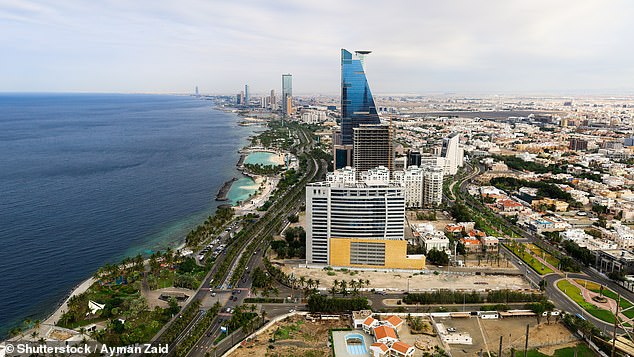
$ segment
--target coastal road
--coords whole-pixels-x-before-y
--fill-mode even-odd
[[[236,300],[229,300],[224,303],[221,311],[226,311],[215,319],[210,327],[195,345],[188,355],[194,357],[201,357],[213,350],[214,343],[220,334],[220,329],[216,327],[221,319],[227,320],[230,319],[230,314],[226,313],[227,308],[234,308],[241,305],[246,297],[248,297],[252,283],[252,278],[250,273],[258,266],[262,264],[263,255],[269,242],[262,238],[273,232],[272,229],[276,225],[267,225],[266,228],[257,235],[261,239],[255,251],[249,259],[245,272],[238,281],[237,285],[233,290],[242,292],[239,294],[232,294]],[[322,161],[318,163],[313,157],[311,166],[314,168],[309,175],[309,181],[319,174],[325,167],[326,163]],[[298,200],[292,204],[281,208],[277,215],[281,219],[285,219],[289,213],[295,210],[300,201]],[[273,318],[287,312],[289,308],[286,307],[280,308],[276,306],[270,311],[266,310],[269,317]],[[249,243],[244,246],[242,254],[250,254],[244,252]],[[239,258],[236,258],[233,264],[237,264]]]
[[[293,197],[292,204],[282,204],[274,203],[267,213],[266,217],[271,217],[265,225],[260,222],[259,230],[242,245],[241,253],[236,256],[231,263],[232,269],[223,277],[223,281],[229,279],[234,274],[241,274],[242,278],[238,280],[237,288],[243,293],[231,295],[237,298],[229,300],[226,293],[216,295],[215,301],[210,296],[208,289],[198,291],[195,298],[203,301],[204,306],[209,306],[211,302],[218,302],[222,305],[221,313],[214,319],[209,327],[190,352],[190,356],[203,356],[213,344],[219,333],[218,325],[224,320],[228,320],[231,316],[225,311],[240,305],[248,294],[252,281],[248,272],[261,263],[265,248],[268,243],[264,238],[274,230],[286,217],[303,199],[303,186]],[[323,160],[318,161],[314,158],[310,158],[304,183],[305,184],[322,175],[328,164]],[[245,272],[237,272],[234,268],[243,254],[252,254],[245,250],[253,240],[260,240],[253,256],[249,258]],[[312,140],[308,139],[307,135],[303,132],[303,138],[310,141],[306,143],[301,143],[302,150],[312,145]],[[214,275],[209,274],[203,286],[209,286],[209,278]],[[218,267],[218,263],[216,263],[213,270]],[[173,344],[172,350],[176,349]]]

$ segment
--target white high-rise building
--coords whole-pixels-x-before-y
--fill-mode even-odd
[[[442,203],[443,176],[443,168],[435,165],[426,165],[421,167],[415,166],[410,166],[404,171],[397,171],[393,172],[393,179],[390,179],[390,172],[386,167],[380,166],[361,173],[359,181],[357,178],[357,170],[352,167],[346,167],[326,174],[326,181],[332,183],[338,183],[351,184],[361,181],[368,185],[387,184],[391,183],[398,184],[404,189],[405,205],[408,208],[414,208],[438,206]]]
[[[337,170],[333,172],[328,172],[326,175],[326,181],[334,183],[346,183],[351,184],[356,182],[356,170],[349,166],[347,166],[341,169]]]
[[[392,258],[388,256],[391,244],[386,241],[399,241],[396,246],[404,245],[404,213],[405,209],[404,190],[398,183],[372,184],[363,182],[347,183],[332,181],[308,184],[306,188],[306,264],[375,266],[380,267],[389,266]],[[335,244],[340,248],[331,250],[331,244]],[[399,264],[398,258],[393,264]],[[421,264],[424,266],[424,257]]]
[[[435,166],[428,166],[423,168],[423,177],[424,175],[423,183],[422,206],[427,207],[440,205],[442,203],[443,185],[443,168]]]
[[[458,172],[458,167],[462,167],[463,163],[464,151],[459,145],[459,135],[456,133],[454,133],[449,136],[443,140],[441,155],[445,160],[444,165],[444,173],[447,175],[454,175]]]
[[[361,173],[361,180],[368,182],[379,182],[386,183],[390,181],[390,171],[386,167],[382,166],[378,166],[367,171]]]
[[[423,198],[424,176],[423,170],[417,166],[410,166],[404,171],[396,171],[394,174],[394,179],[401,183],[405,191],[405,204],[407,208],[416,207],[423,207]]]
[[[405,190],[406,207],[411,208],[436,206],[442,204],[443,168],[436,166],[424,166],[420,167],[414,166],[410,166],[404,171],[398,171],[394,172],[394,180],[400,182]]]

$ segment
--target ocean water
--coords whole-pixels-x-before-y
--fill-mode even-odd
[[[236,115],[213,110],[212,102],[184,96],[148,95],[64,94],[0,94],[0,337],[26,317],[32,320],[46,318],[73,287],[90,276],[104,263],[118,261],[125,256],[151,252],[181,243],[187,232],[215,210],[220,203],[214,201],[215,195],[225,181],[242,175],[234,168],[239,156],[238,152],[254,129],[238,126]]]

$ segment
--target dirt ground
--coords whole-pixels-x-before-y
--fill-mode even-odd
[[[421,223],[428,223],[433,225],[436,231],[444,232],[446,225],[456,222],[448,215],[444,215],[443,211],[437,210],[436,215],[437,220],[433,221],[417,220],[416,217],[416,213],[419,212],[426,214],[431,211],[425,210],[421,210],[417,211],[406,211],[407,220],[410,224]]]
[[[302,316],[293,316],[277,323],[263,333],[257,336],[255,340],[245,343],[234,352],[228,356],[233,357],[274,356],[284,357],[307,356],[331,356],[331,350],[328,346],[328,330],[334,328],[345,328],[349,327],[349,322],[342,320],[333,320],[313,322],[308,321]],[[275,342],[270,342],[274,335],[278,329],[283,330],[292,331],[287,338],[281,338],[279,334]]]
[[[437,322],[441,322],[447,327],[453,327],[459,332],[468,332],[473,340],[473,345],[450,345],[452,356],[475,356],[482,349],[486,354],[487,348],[491,352],[497,353],[499,346],[499,337],[503,336],[503,352],[509,353],[512,346],[517,351],[524,349],[526,325],[529,324],[529,349],[536,348],[553,353],[555,350],[569,346],[569,344],[578,340],[573,334],[560,323],[547,324],[545,318],[538,327],[536,318],[513,318],[494,320],[480,320],[480,325],[477,318],[457,319],[436,319]]]
[[[335,280],[357,280],[361,279],[370,281],[369,288],[396,291],[407,291],[409,279],[409,291],[426,291],[434,289],[476,290],[495,289],[529,289],[529,284],[520,276],[482,275],[444,273],[436,274],[414,275],[412,273],[396,272],[362,271],[354,272],[334,271],[335,275],[328,275],[328,271],[320,269],[313,269],[287,265],[282,268],[287,274],[293,273],[296,278],[303,276],[307,279],[311,278],[314,280],[318,279],[320,288],[330,288]]]

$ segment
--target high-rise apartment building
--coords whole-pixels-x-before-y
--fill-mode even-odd
[[[395,157],[393,145],[393,133],[392,128],[388,125],[376,125],[362,124],[353,129],[353,165],[356,169],[358,173],[360,173],[379,166],[387,167],[390,171],[394,171],[394,161]]]
[[[306,248],[307,264],[340,266],[379,269],[423,269],[425,265],[425,256],[407,256],[407,242],[404,238],[404,212],[405,208],[404,191],[400,184],[391,182],[384,183],[356,181],[350,182],[351,176],[349,172],[346,179],[309,184],[306,189],[306,223],[307,231]]]
[[[395,171],[393,175],[395,181],[401,184],[405,191],[405,203],[407,208],[433,207],[442,204],[443,174],[443,168],[436,166],[409,166],[405,171]]]
[[[249,88],[248,84],[245,84],[244,99],[244,104],[248,106],[250,103],[250,97]]]
[[[423,168],[423,184],[422,207],[436,207],[442,204],[443,184],[443,168],[436,166],[427,166]]]
[[[292,74],[282,74],[282,111],[285,116],[292,115]]]
[[[357,127],[361,124],[379,124],[380,120],[378,115],[373,97],[365,74],[364,63],[364,56],[370,53],[370,51],[356,51],[354,56],[348,51],[342,48],[341,53],[341,119],[342,145],[353,145],[353,129]]]

